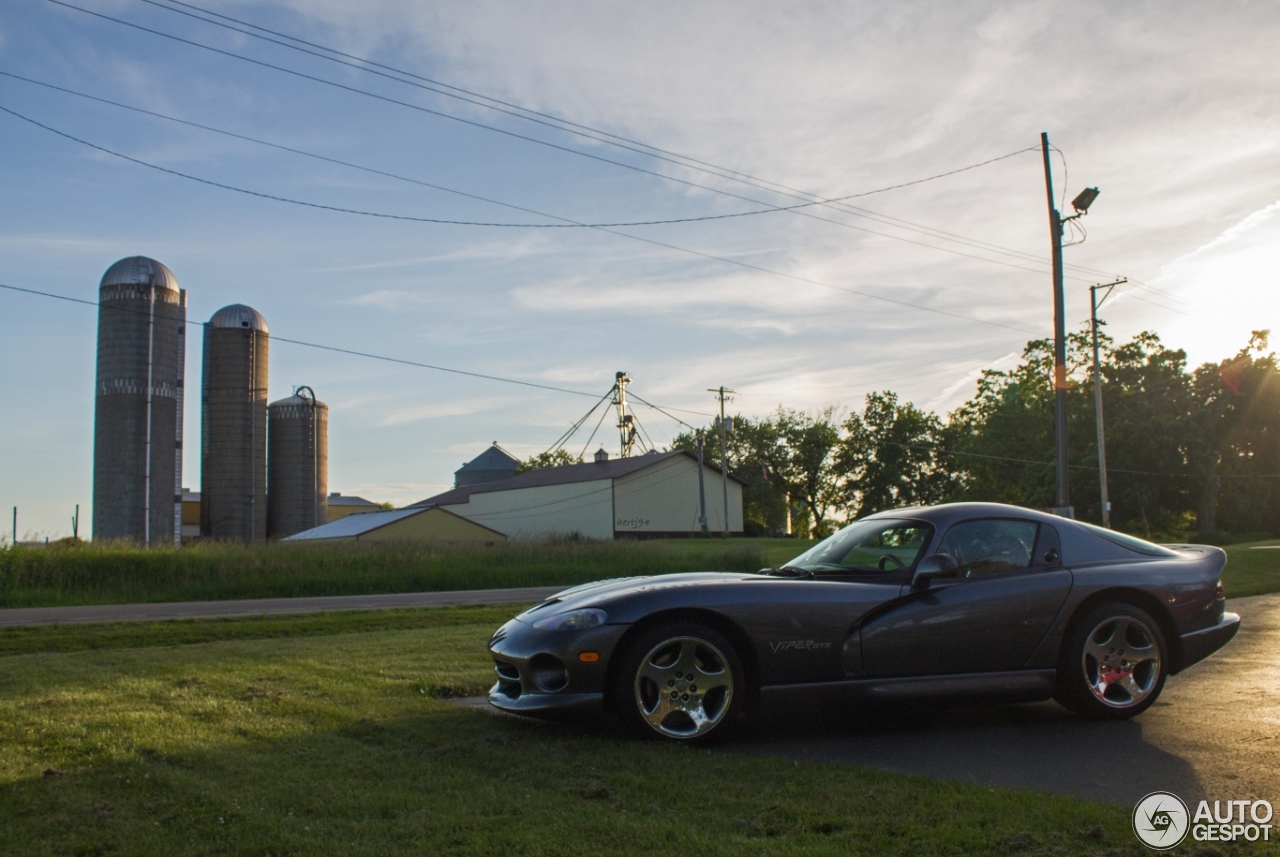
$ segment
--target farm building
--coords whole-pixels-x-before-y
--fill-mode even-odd
[[[599,539],[685,535],[700,532],[699,464],[693,455],[680,451],[609,460],[602,450],[594,462],[534,469],[500,481],[459,487],[406,508],[440,508],[515,538],[550,536],[576,536]],[[724,492],[720,470],[702,465],[708,529],[712,534],[724,531]],[[728,477],[729,532],[740,534],[743,529],[741,481]]]
[[[383,508],[378,504],[363,498],[352,495],[344,496],[340,493],[334,492],[328,495],[327,502],[327,521],[332,522],[353,514],[365,513],[379,510]]]
[[[283,541],[318,541],[329,540],[352,541],[420,541],[459,544],[490,544],[506,541],[506,535],[442,509],[433,507],[411,508],[396,510],[386,510],[348,515],[315,528],[289,536]]]

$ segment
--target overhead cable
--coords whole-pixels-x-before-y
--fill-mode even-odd
[[[501,225],[475,222],[427,218],[363,211],[295,200],[281,196],[254,191],[199,177],[147,162],[92,143],[59,130],[0,105],[0,111],[82,145],[158,171],[207,185],[256,197],[319,209],[393,220],[458,225]],[[727,257],[723,257],[628,233],[620,232],[610,227],[586,225],[596,230],[688,254],[822,287],[857,295],[875,300],[957,319],[1034,334],[1027,329],[976,317],[951,312],[816,280],[767,268]]]

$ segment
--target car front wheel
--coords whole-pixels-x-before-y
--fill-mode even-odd
[[[640,734],[675,741],[700,742],[725,735],[741,708],[745,689],[742,662],[730,641],[714,630],[701,624],[681,622],[661,625],[644,632],[629,645],[617,672],[613,690],[616,708],[628,724]]]
[[[1081,714],[1101,718],[1119,719],[1135,716],[1153,704],[1163,688],[1167,675],[1167,647],[1158,623],[1144,611],[1132,605],[1119,603],[1106,605],[1091,611],[1074,624],[1065,641],[1059,671],[1058,701]]]

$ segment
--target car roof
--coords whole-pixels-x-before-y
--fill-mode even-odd
[[[866,519],[907,518],[926,521],[941,529],[949,526],[957,521],[978,518],[1018,518],[1061,526],[1071,523],[1070,519],[1023,507],[1006,504],[982,502],[959,502],[926,507],[913,507],[887,510],[871,515]]]

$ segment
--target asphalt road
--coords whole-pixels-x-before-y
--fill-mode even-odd
[[[1077,796],[1130,807],[1153,790],[1171,791],[1185,800],[1265,799],[1280,807],[1280,594],[1229,600],[1228,609],[1242,615],[1242,628],[1233,641],[1210,658],[1169,679],[1158,702],[1140,717],[1125,722],[1094,722],[1079,718],[1051,702],[1010,706],[937,708],[858,713],[845,719],[782,721],[775,717],[726,749],[810,761],[843,763],[943,778]]]
[[[504,604],[537,602],[567,587],[535,587],[527,588],[320,597],[237,600],[6,609],[0,611],[0,627],[63,624],[97,623],[195,618],[213,618],[260,615],[281,615],[350,610],[363,610],[473,604]]]

